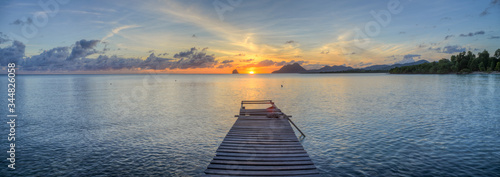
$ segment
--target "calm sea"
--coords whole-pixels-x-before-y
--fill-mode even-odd
[[[284,74],[270,75],[18,75],[16,82],[16,106],[19,116],[16,121],[16,171],[7,169],[8,132],[7,113],[7,77],[0,79],[1,93],[4,99],[0,101],[3,122],[0,127],[1,176],[200,176],[213,157],[218,146],[236,119],[234,115],[238,113],[241,100],[256,99],[271,99],[286,113],[293,116],[293,120],[307,136],[302,143],[323,176],[500,176],[500,75],[399,75],[377,74]]]

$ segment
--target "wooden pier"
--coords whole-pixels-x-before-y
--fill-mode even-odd
[[[242,101],[241,106],[240,113],[237,120],[234,124],[217,150],[215,156],[205,171],[206,176],[319,176],[319,172],[300,143],[293,130],[289,121],[289,117],[283,113],[274,104],[271,100],[255,100],[253,101]],[[268,104],[271,106],[266,109],[245,109],[246,104]]]

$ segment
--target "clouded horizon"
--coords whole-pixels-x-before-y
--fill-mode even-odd
[[[73,1],[69,0],[15,1],[0,1],[0,63],[5,66],[8,61],[16,61],[23,71],[42,72],[76,72],[80,71],[99,72],[141,72],[152,70],[168,73],[230,73],[234,68],[244,73],[251,70],[260,73],[269,73],[287,64],[299,63],[307,69],[314,69],[326,65],[343,65],[355,67],[383,64],[405,63],[422,59],[434,61],[465,51],[476,53],[486,50],[492,53],[500,47],[500,0],[454,1],[427,1],[397,0],[375,1],[291,1],[250,1],[246,0],[172,1]]]

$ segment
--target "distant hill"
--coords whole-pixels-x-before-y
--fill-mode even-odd
[[[325,66],[322,68],[314,70],[309,70],[306,72],[334,72],[350,70],[355,69],[351,67],[347,67],[342,65],[335,65],[333,66]]]
[[[283,67],[276,71],[271,72],[273,73],[297,73],[306,72],[307,70],[305,69],[297,63],[293,63],[295,64],[287,65],[283,66]]]
[[[409,66],[422,64],[425,63],[429,63],[428,61],[424,60],[421,60],[417,61],[409,63],[402,64],[384,65],[375,65],[363,68],[360,69],[367,70],[389,70],[393,68],[405,66]]]
[[[417,65],[426,63],[430,63],[428,61],[424,60],[420,60],[414,62],[402,64],[384,65],[375,65],[363,68],[359,68],[357,69],[343,65],[325,66],[322,68],[314,70],[307,70],[305,69],[297,63],[295,63],[291,65],[286,65],[276,71],[271,72],[274,73],[331,73],[335,72],[356,73],[358,72],[363,73],[372,71],[381,72],[387,71],[389,70],[398,67]]]
[[[240,73],[236,70],[238,69],[234,69],[232,72],[232,74],[238,74]]]

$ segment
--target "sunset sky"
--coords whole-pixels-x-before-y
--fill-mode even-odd
[[[323,0],[308,1],[218,0],[141,1],[121,0],[99,1],[53,0],[9,0],[0,2],[0,56],[3,60],[21,57],[20,66],[32,72],[142,72],[153,69],[168,73],[229,73],[236,68],[242,73],[253,71],[257,73],[268,73],[278,69],[283,65],[298,62],[307,69],[319,68],[325,65],[345,65],[357,68],[378,64],[393,64],[397,62],[408,62],[422,59],[433,61],[467,50],[477,53],[486,49],[491,53],[500,47],[500,0],[490,0],[461,1],[453,0],[434,1],[390,0],[381,1]]]

